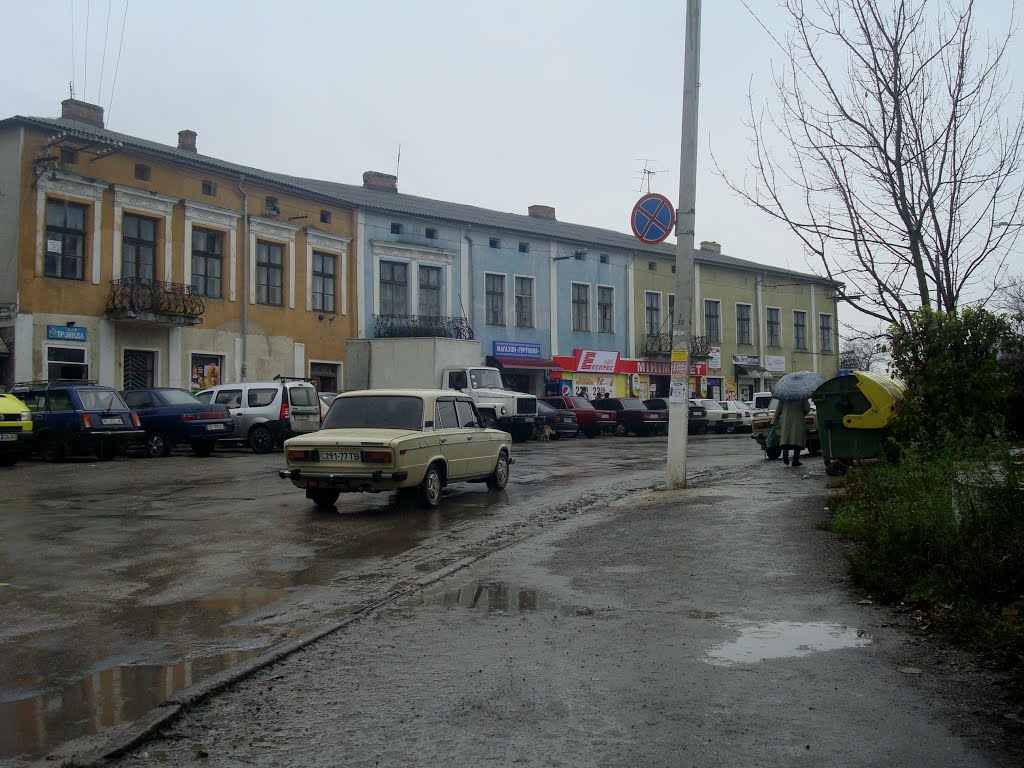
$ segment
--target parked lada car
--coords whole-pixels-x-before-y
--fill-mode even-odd
[[[126,390],[121,393],[125,401],[137,414],[145,433],[145,453],[151,457],[161,457],[169,455],[174,446],[181,444],[189,445],[197,456],[207,456],[213,452],[218,439],[233,436],[234,422],[230,412],[225,405],[205,403],[182,388],[159,388]]]
[[[690,400],[688,404],[688,433],[692,435],[701,434],[706,434],[708,430],[708,416],[705,408]],[[669,400],[665,398],[651,398],[644,401],[644,404],[654,411],[664,412],[666,420],[668,422],[670,410]]]
[[[750,432],[752,428],[752,409],[742,402],[733,400],[732,401],[724,400],[719,402],[725,409],[736,412],[740,415],[740,420],[739,424],[734,426],[730,431],[739,432]]]
[[[116,389],[93,382],[71,381],[36,381],[17,384],[10,390],[32,411],[33,427],[33,450],[49,461],[58,461],[68,456],[91,454],[102,460],[109,460],[122,453],[130,445],[141,442],[145,435],[138,416],[130,409]]]
[[[223,404],[230,410],[234,423],[234,435],[221,439],[242,442],[256,453],[268,453],[281,445],[290,437],[315,431],[320,428],[322,404],[312,383],[306,379],[278,376],[273,381],[223,384],[197,392],[196,397],[206,403]]]
[[[709,425],[709,429],[721,434],[732,431],[740,424],[740,413],[726,408],[718,401],[713,399],[696,399],[694,402],[706,409]]]
[[[33,426],[32,414],[25,403],[15,396],[11,394],[0,392],[0,466],[11,466],[21,457],[30,451]]]
[[[585,398],[577,396],[547,396],[538,399],[557,409],[571,411],[575,414],[579,430],[589,437],[596,437],[605,432],[609,433],[614,432],[617,422],[615,412],[598,408]]]
[[[769,459],[777,459],[781,454],[781,449],[778,445],[770,448],[765,447],[765,439],[770,428],[772,419],[779,401],[773,398],[766,406],[755,410],[752,415],[751,438],[755,440]],[[807,431],[807,441],[806,446],[809,453],[817,456],[821,451],[816,414],[816,409],[812,402],[810,412],[804,417]]]
[[[667,419],[657,412],[647,408],[642,401],[637,398],[603,398],[595,403],[600,407],[615,412],[618,423],[617,431],[623,434],[633,433],[639,436],[648,436],[663,430],[667,425]]]
[[[481,417],[472,398],[451,390],[418,390],[382,389],[348,391],[334,399],[320,431],[287,439],[284,446],[286,468],[278,474],[306,492],[306,497],[321,507],[333,506],[341,493],[414,490],[422,507],[435,507],[440,503],[444,486],[457,482],[484,482],[493,490],[504,490],[509,478],[511,436],[507,432],[481,427]]]

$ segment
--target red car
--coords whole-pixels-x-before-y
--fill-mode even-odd
[[[598,401],[603,407],[616,412],[616,416],[623,434],[633,433],[642,437],[660,433],[667,428],[667,420],[660,412],[651,410],[645,407],[644,402],[636,398],[605,398]]]
[[[589,437],[595,437],[604,432],[614,432],[617,422],[617,417],[614,412],[597,408],[584,398],[576,396],[547,396],[538,399],[557,409],[572,411],[576,416],[578,428]]]

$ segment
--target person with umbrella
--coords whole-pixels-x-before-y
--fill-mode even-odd
[[[806,416],[810,410],[809,398],[824,381],[824,377],[816,373],[808,371],[798,371],[780,378],[772,394],[779,402],[771,422],[779,433],[779,446],[782,450],[782,456],[784,464],[790,465],[790,451],[794,452],[792,466],[801,466],[799,457],[806,444]]]

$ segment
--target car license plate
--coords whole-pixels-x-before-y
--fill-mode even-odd
[[[525,423],[532,423],[535,421],[534,417],[525,417],[524,420]]]
[[[314,414],[302,414],[296,413],[293,417],[297,420],[308,421],[314,420],[318,417]]]
[[[218,423],[216,424],[209,424],[205,426],[208,431],[222,431],[226,429],[226,425]]]
[[[120,425],[123,423],[121,418],[117,417],[105,417],[101,420],[103,425]]]
[[[18,436],[14,433],[0,433],[0,441],[16,441]]]
[[[320,450],[319,455],[321,461],[338,461],[361,462],[361,452],[325,451]]]

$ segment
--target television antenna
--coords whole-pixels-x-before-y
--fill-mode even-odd
[[[651,193],[651,178],[657,174],[666,172],[666,169],[654,169],[650,167],[653,161],[645,158],[637,158],[636,161],[643,161],[644,165],[638,176],[634,176],[640,181],[638,192],[643,193],[646,184],[646,193]]]

